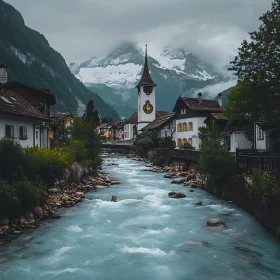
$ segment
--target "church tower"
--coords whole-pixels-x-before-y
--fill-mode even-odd
[[[144,68],[141,80],[140,81],[136,87],[138,88],[138,124],[137,129],[138,131],[156,119],[155,98],[155,87],[157,86],[153,81],[150,75],[148,67],[147,47],[147,43],[146,45],[145,58]]]

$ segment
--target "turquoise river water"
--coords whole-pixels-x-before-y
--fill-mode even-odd
[[[192,193],[187,186],[170,184],[171,179],[163,179],[163,173],[146,172],[144,164],[124,157],[114,158],[105,158],[104,169],[117,179],[122,183],[110,188],[89,193],[85,201],[77,206],[63,211],[61,220],[45,222],[39,229],[19,237],[7,245],[0,245],[0,280],[7,280],[65,280],[71,279],[84,280],[88,279],[97,280],[138,280],[142,279],[198,280],[215,279],[219,280],[280,279],[280,246],[273,236],[253,218],[235,205],[221,200],[202,190],[196,189]],[[221,218],[226,224],[226,228],[221,230],[208,229],[205,225],[209,218]],[[180,191],[188,196],[183,199],[169,199],[168,191]],[[112,195],[117,195],[119,202],[109,202]],[[107,163],[113,160],[120,165],[108,167]],[[194,204],[202,200],[205,206],[199,207]]]

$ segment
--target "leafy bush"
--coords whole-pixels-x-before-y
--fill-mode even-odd
[[[73,159],[70,153],[65,152],[64,150],[40,149],[36,147],[25,149],[25,159],[26,163],[24,167],[24,172],[28,178],[35,180],[39,176],[45,183],[49,185],[53,183],[56,179],[60,179],[64,174],[65,168],[71,165]]]
[[[272,197],[276,196],[280,194],[280,187],[279,182],[276,176],[273,176],[266,172],[254,171],[251,176],[252,182],[251,186],[249,188],[249,192],[250,194],[255,193],[262,201],[265,205],[268,205],[272,198]]]
[[[230,182],[234,174],[235,168],[235,160],[233,155],[228,150],[228,144],[227,140],[226,135],[214,122],[210,128],[199,128],[200,133],[199,134],[200,139],[202,140],[200,148],[199,159],[197,166],[198,170],[203,174],[208,176],[210,180],[211,180],[220,187],[224,184]]]
[[[23,214],[34,206],[39,205],[45,202],[47,195],[45,192],[46,187],[41,180],[33,181],[24,178],[15,184],[0,183],[0,216],[3,217],[13,218]]]
[[[168,164],[170,163],[170,159],[167,157],[161,156],[157,156],[153,158],[152,161],[154,165],[163,167]]]
[[[5,179],[10,183],[14,182],[15,171],[17,167],[23,165],[23,150],[21,146],[17,142],[12,139],[8,138],[2,138],[0,141],[0,178],[4,178]]]
[[[195,148],[189,143],[187,142],[182,145],[180,145],[180,149],[184,149],[195,150]]]

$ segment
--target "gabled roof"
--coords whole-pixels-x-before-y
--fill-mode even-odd
[[[33,106],[25,99],[20,95],[8,89],[2,88],[0,88],[0,113],[4,113],[35,118],[44,120],[48,120],[48,117],[40,112],[40,111]]]
[[[225,120],[226,122],[227,118],[222,114],[224,113],[210,113],[210,115],[205,119],[204,123],[209,122],[207,121],[211,119],[214,120]]]
[[[25,88],[26,89],[37,93],[49,100],[51,106],[56,104],[56,98],[54,94],[50,92],[50,90],[45,88],[41,88],[41,89],[33,87],[30,86],[17,81],[10,81],[5,84],[0,85],[0,87],[1,87],[16,91],[14,90],[19,87],[21,88]]]
[[[173,119],[176,114],[173,112],[171,113],[170,113],[164,116],[159,117],[152,122],[148,124],[148,125],[141,129],[141,130],[145,131],[143,130],[151,130],[159,128],[168,122]]]
[[[127,123],[133,124],[137,124],[138,122],[138,112],[136,112],[132,114],[125,122],[125,124],[129,124]],[[160,117],[165,116],[169,114],[170,114],[170,112],[164,111],[156,111],[156,119]]]
[[[180,96],[177,101],[176,103],[181,100],[190,110],[201,111],[208,111],[221,112],[224,110],[223,107],[220,106],[217,100],[201,99],[201,101],[200,103],[198,98],[192,98]]]
[[[148,63],[147,50],[147,45],[146,43],[145,59],[143,73],[141,78],[137,86],[135,87],[146,86],[150,86],[155,87],[157,86],[153,81],[150,75],[148,67]]]

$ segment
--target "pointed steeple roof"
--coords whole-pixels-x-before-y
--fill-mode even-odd
[[[137,86],[135,87],[139,88],[141,86],[150,86],[155,87],[157,86],[153,81],[150,75],[148,67],[148,62],[147,49],[147,45],[146,43],[145,59],[144,68],[143,72],[142,77]]]

